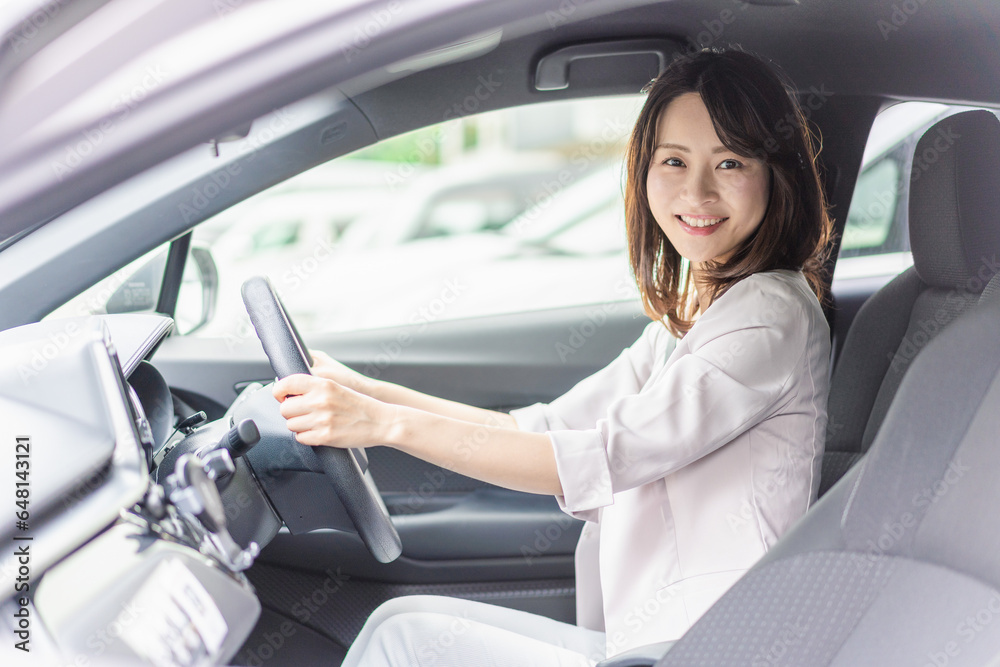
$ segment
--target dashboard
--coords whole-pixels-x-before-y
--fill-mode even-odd
[[[173,327],[171,319],[156,315],[128,314],[47,321],[0,332],[0,422],[4,440],[18,446],[0,460],[0,471],[20,505],[0,518],[4,548],[0,555],[0,573],[17,573],[21,583],[3,587],[0,664],[15,664],[24,655],[14,648],[20,640],[31,640],[30,664],[72,664],[68,657],[87,657],[90,664],[134,664],[137,659],[165,666],[222,664],[234,654],[254,626],[261,608],[243,572],[282,525],[240,455],[240,437],[251,439],[246,423],[233,441],[231,417],[182,431],[175,427],[174,401],[166,382],[148,359]],[[224,497],[227,488],[255,499],[242,521],[248,526],[236,539],[227,526]],[[126,609],[145,609],[137,618],[121,618]],[[106,636],[111,627],[123,629],[114,638]]]

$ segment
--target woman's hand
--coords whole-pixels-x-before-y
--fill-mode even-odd
[[[546,434],[523,432],[507,427],[502,419],[489,422],[469,422],[408,406],[384,402],[355,391],[334,381],[313,375],[295,374],[274,383],[273,394],[281,404],[280,412],[298,442],[306,445],[354,448],[376,445],[390,446],[439,466],[498,485],[527,492],[562,495],[552,443]],[[510,419],[508,415],[481,411],[485,415]]]
[[[309,350],[309,352],[313,359],[313,365],[311,369],[313,375],[330,380],[359,393],[370,395],[373,380],[337,361],[322,351]]]
[[[322,445],[343,448],[356,448],[379,444],[385,440],[385,433],[392,420],[394,406],[383,403],[326,378],[301,374],[295,374],[274,383],[273,394],[281,404],[280,413],[287,421],[288,428],[296,434],[297,441],[305,445],[318,446]]]

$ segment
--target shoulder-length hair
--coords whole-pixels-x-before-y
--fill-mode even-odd
[[[677,59],[643,90],[648,94],[627,146],[625,200],[626,224],[630,261],[647,315],[662,322],[679,338],[691,329],[699,300],[714,301],[740,280],[760,271],[781,269],[802,270],[821,303],[825,297],[824,270],[833,228],[817,167],[813,135],[792,88],[778,72],[753,55],[737,50],[705,50]],[[651,213],[647,193],[647,176],[655,148],[658,120],[671,102],[684,93],[700,94],[723,146],[739,155],[759,159],[770,169],[770,192],[766,211],[759,227],[738,247],[727,262],[705,261],[701,276],[708,293],[696,298],[689,265],[671,244]]]

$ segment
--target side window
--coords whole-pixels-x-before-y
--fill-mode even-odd
[[[157,247],[90,287],[47,315],[44,320],[112,313],[154,313],[161,288],[170,242]],[[204,320],[204,292],[202,288],[204,279],[196,265],[197,260],[189,256],[183,274],[174,318],[176,331],[181,334],[188,334],[201,325]]]
[[[302,225],[302,221],[289,221],[278,223],[256,230],[250,239],[250,247],[247,252],[253,254],[269,250],[283,248],[296,243],[299,239]]]
[[[847,216],[834,278],[844,279],[877,277],[889,279],[912,265],[907,224],[909,188],[915,147],[926,129],[944,117],[967,109],[962,107],[920,102],[903,102],[885,109],[874,121],[866,146],[861,168]]]
[[[306,172],[203,223],[195,232],[195,241],[210,246],[218,268],[219,296],[214,319],[194,335],[220,337],[253,335],[238,292],[243,281],[254,275],[268,275],[302,331],[347,331],[637,298],[626,254],[621,177],[624,146],[642,104],[641,95],[539,104],[454,119],[389,139]]]
[[[859,177],[849,211],[841,244],[841,258],[852,257],[906,250],[908,245],[900,234],[892,234],[900,209],[900,196],[904,189],[903,168],[898,157],[892,153],[866,168]]]
[[[500,228],[525,207],[524,197],[515,192],[505,188],[496,188],[487,183],[481,187],[471,189],[465,192],[450,193],[431,204],[414,237],[415,239],[475,232]]]

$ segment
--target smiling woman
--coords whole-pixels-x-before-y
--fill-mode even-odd
[[[708,110],[697,93],[687,93],[674,100],[660,118],[656,146],[647,178],[649,205],[655,219],[673,247],[699,269],[708,261],[726,263],[734,253],[760,226],[768,203],[769,173],[761,160],[739,156],[718,141]],[[671,140],[675,138],[703,148],[700,153]]]
[[[425,395],[395,384],[369,379],[320,354],[311,375],[290,375],[272,387],[289,428],[304,445],[349,448],[378,443],[471,477],[512,489],[556,496],[563,511],[587,521],[577,548],[577,627],[553,622],[541,631],[532,615],[446,599],[397,599],[383,605],[370,619],[346,658],[345,665],[586,664],[646,643],[678,639],[807,509],[817,494],[828,388],[829,333],[816,286],[830,226],[804,119],[792,95],[763,61],[739,51],[706,51],[675,61],[652,85],[629,145],[626,209],[630,256],[651,322],[637,341],[614,361],[549,404],[536,404],[504,414]],[[427,651],[426,639],[447,631],[458,617],[468,629],[444,651]],[[774,138],[770,130],[788,116],[797,120],[791,138]]]
[[[779,269],[802,270],[813,290],[822,300],[822,271],[827,255],[832,226],[815,163],[816,155],[806,117],[791,93],[793,87],[770,72],[763,71],[754,57],[734,50],[721,55],[714,69],[692,62],[676,68],[673,77],[661,77],[650,85],[648,101],[636,124],[626,161],[630,178],[626,192],[631,260],[648,313],[665,313],[670,330],[678,336],[690,329],[695,316],[734,284],[757,271]],[[694,292],[691,277],[699,288]]]

